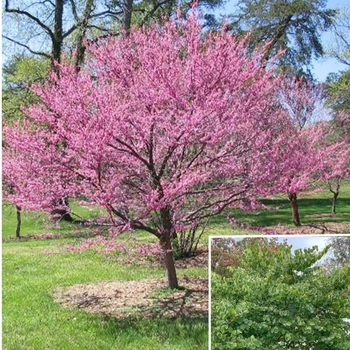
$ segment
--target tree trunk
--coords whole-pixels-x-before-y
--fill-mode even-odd
[[[21,226],[21,207],[20,207],[16,205],[16,214],[17,218],[16,233],[16,238],[19,239],[21,238],[20,234]]]
[[[84,39],[86,36],[86,32],[90,15],[93,10],[94,6],[94,0],[87,0],[86,3],[80,26],[76,47],[76,52],[75,65],[76,71],[79,71],[84,61],[85,51],[85,47],[83,43]]]
[[[68,222],[73,222],[74,220],[71,216],[68,210],[63,207],[69,207],[69,205],[68,198],[62,198],[53,204],[53,208],[51,211],[51,217],[53,221],[60,221],[62,220]]]
[[[298,208],[297,198],[297,194],[295,193],[288,193],[288,197],[291,204],[292,212],[293,224],[294,222],[295,226],[301,226],[300,218]]]
[[[127,34],[129,34],[131,27],[131,20],[133,8],[133,0],[124,0],[123,3],[123,28]]]
[[[329,180],[327,181],[329,189],[333,194],[332,203],[332,212],[331,210],[332,215],[335,215],[336,213],[336,204],[338,196],[340,191],[341,177],[337,177],[335,180],[335,186],[334,186],[333,185],[331,180]]]
[[[165,208],[160,210],[160,215],[162,223],[162,234],[160,240],[161,247],[164,252],[164,260],[167,273],[168,281],[168,286],[171,288],[178,288],[178,282],[174,260],[173,251],[171,242],[175,231],[172,222],[171,216],[171,212],[170,208]]]
[[[63,18],[64,4],[64,0],[56,0],[55,5],[54,29],[54,30],[53,34],[51,38],[52,42],[52,57],[53,61],[55,61],[60,62],[61,60],[62,47],[63,39]]]
[[[175,265],[174,260],[172,247],[169,233],[164,233],[160,241],[161,246],[164,252],[164,259],[166,271],[167,271],[168,285],[171,288],[178,288],[178,282]]]
[[[336,204],[339,193],[340,192],[333,192],[332,205],[332,215],[335,215],[336,213]]]

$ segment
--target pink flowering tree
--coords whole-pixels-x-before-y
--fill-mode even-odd
[[[255,197],[275,191],[269,184],[279,176],[272,163],[276,158],[283,141],[280,136],[290,123],[284,110],[276,107],[279,101],[280,79],[260,65],[262,55],[258,52],[248,59],[243,42],[239,42],[226,32],[203,34],[197,16],[193,15],[184,20],[174,20],[147,28],[132,30],[128,35],[109,39],[89,48],[89,57],[84,68],[79,73],[69,64],[62,64],[59,76],[53,73],[46,84],[32,89],[43,101],[25,110],[27,121],[23,128],[9,127],[4,130],[6,144],[24,160],[15,166],[15,173],[21,173],[21,192],[14,195],[21,205],[26,201],[34,207],[52,203],[58,198],[82,195],[92,203],[106,208],[110,215],[111,224],[121,231],[141,229],[157,237],[163,251],[169,287],[178,287],[173,255],[172,242],[179,232],[193,228],[204,219],[221,213],[226,208],[236,206],[251,208],[256,204]],[[33,162],[32,167],[27,168],[27,162]]]
[[[321,119],[324,112],[322,102],[322,91],[320,87],[315,86],[311,83],[301,79],[286,77],[282,88],[280,94],[282,108],[289,114],[291,126],[283,132],[284,144],[279,155],[280,159],[275,162],[279,164],[280,170],[280,180],[278,184],[281,191],[285,191],[291,204],[293,223],[297,226],[301,225],[297,200],[299,192],[309,189],[311,184],[319,180],[322,173],[321,165],[322,161],[323,148],[318,145],[322,134],[322,129],[317,126],[317,122]]]
[[[63,176],[65,174],[58,173],[55,168],[50,165],[52,154],[47,153],[46,145],[42,144],[40,139],[33,140],[31,132],[27,134],[27,130],[34,126],[27,122],[18,122],[11,127],[4,127],[4,145],[2,149],[2,167],[3,199],[14,204],[16,208],[17,223],[16,230],[16,238],[20,238],[21,224],[21,213],[23,208],[32,211],[43,210],[52,214],[53,210],[61,210],[57,203],[68,194],[72,194],[72,191],[67,192],[66,188],[67,184],[71,183],[71,179]],[[31,142],[36,147],[36,151],[28,151],[27,143]],[[66,205],[61,207],[66,212]]]
[[[332,207],[331,211],[332,215],[336,215],[336,205],[339,194],[342,180],[346,179],[350,179],[350,137],[349,128],[350,124],[349,122],[350,118],[349,115],[343,112],[339,112],[334,117],[332,121],[323,124],[323,133],[319,143],[324,148],[323,159],[323,165],[322,174],[323,178],[326,182],[329,189],[332,194]]]

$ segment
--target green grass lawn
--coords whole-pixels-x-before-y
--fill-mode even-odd
[[[3,290],[2,294],[3,306],[3,349],[9,350],[94,349],[208,349],[208,332],[207,317],[171,320],[158,318],[150,320],[131,318],[120,320],[110,317],[97,315],[75,308],[64,308],[53,299],[52,294],[55,289],[82,283],[97,283],[103,281],[123,281],[164,277],[165,270],[157,266],[151,267],[117,263],[117,259],[111,259],[107,256],[90,250],[82,252],[66,252],[62,247],[68,244],[73,244],[80,240],[84,231],[87,237],[93,230],[82,226],[63,223],[59,225],[53,224],[45,214],[23,212],[22,217],[22,227],[21,234],[24,239],[14,240],[16,220],[15,208],[7,204],[3,204]],[[207,268],[194,268],[178,269],[178,276],[196,276],[207,277]],[[141,232],[136,235],[140,242],[151,242],[155,239],[147,233]],[[52,233],[56,235],[57,239],[34,239],[33,235]],[[96,214],[85,208],[78,209],[79,215],[91,217]],[[46,251],[53,251],[53,254],[45,254]]]
[[[299,212],[302,224],[316,224],[328,222],[350,222],[350,181],[344,182],[341,188],[337,203],[337,214],[334,216],[331,215],[331,204],[332,195],[327,188],[311,195],[300,193],[298,200]],[[231,210],[231,213],[237,221],[254,226],[267,227],[281,225],[293,227],[291,208],[286,194],[281,194],[273,197],[261,199],[261,201],[268,209],[261,209],[253,211],[245,211],[238,209]],[[212,235],[232,235],[232,229],[228,223],[226,217],[221,216],[212,219],[208,232]],[[248,234],[248,232],[235,228],[234,234]]]
[[[331,201],[332,195],[327,188],[311,195],[305,194],[301,194],[298,199],[299,209],[302,224],[330,222],[350,222],[350,181],[344,181],[341,186],[340,193],[337,203],[337,216],[331,216]],[[235,209],[231,211],[235,218],[240,222],[255,226],[262,226],[266,227],[278,225],[284,225],[293,226],[290,205],[286,194],[281,194],[276,196],[262,199],[261,202],[267,206],[268,210],[264,209],[260,209],[255,211],[246,211]],[[36,234],[52,233],[73,236],[80,236],[82,232],[88,235],[90,231],[85,227],[63,223],[55,225],[50,221],[48,215],[43,214],[23,212],[22,217],[22,226],[21,235],[24,236]],[[14,237],[15,235],[16,214],[14,206],[9,204],[3,204],[3,238]],[[206,232],[205,237],[209,235],[228,235],[232,234],[232,229],[225,215],[212,218]],[[72,210],[80,216],[87,218],[94,218],[102,215],[106,215],[103,210],[95,208],[79,207],[76,203],[72,202]],[[148,240],[150,236],[147,234],[138,234],[141,240]],[[247,234],[247,232],[237,229],[234,234]]]
[[[63,308],[53,300],[52,293],[57,288],[82,283],[116,280],[122,281],[164,277],[164,270],[157,267],[143,267],[117,263],[93,251],[70,253],[43,254],[43,251],[63,242],[60,240],[28,240],[3,243],[3,349],[13,350],[68,349],[207,349],[207,318],[170,320],[164,319],[138,320],[133,318],[118,320],[105,316],[94,315],[76,308]],[[179,271],[179,275],[207,276],[206,269],[193,268]]]
[[[73,236],[79,234],[83,231],[87,233],[91,232],[85,226],[82,230],[82,226],[76,224],[74,225],[64,222],[56,224],[51,221],[49,215],[45,213],[31,212],[24,211],[21,215],[22,224],[21,227],[21,236],[35,235],[42,234],[51,233],[59,235],[71,235]],[[16,228],[16,210],[14,206],[9,203],[4,203],[2,206],[2,238],[14,237]],[[79,207],[74,201],[71,206],[73,212],[78,214],[79,217],[72,215],[74,218],[78,219],[81,217],[91,219],[107,215],[104,210],[94,207],[90,208],[84,207]]]

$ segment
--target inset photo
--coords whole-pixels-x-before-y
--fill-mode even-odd
[[[304,236],[243,236],[210,237],[210,312],[210,350],[246,349],[293,349],[318,350],[325,349],[350,350],[350,236],[331,235]]]

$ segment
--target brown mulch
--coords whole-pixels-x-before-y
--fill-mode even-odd
[[[336,234],[350,234],[350,222],[338,222],[340,223],[332,222],[328,222],[324,223],[305,224],[300,227],[296,227],[292,228],[290,227],[280,226],[270,227],[271,229],[275,229],[277,233],[283,234],[287,233],[288,234],[304,235],[311,234],[323,234],[327,235]]]
[[[103,282],[96,284],[80,284],[55,290],[53,296],[56,301],[66,307],[77,307],[92,312],[111,316],[119,319],[127,317],[150,318],[162,317],[171,319],[181,317],[206,317],[208,308],[208,279],[197,277],[186,277],[178,279],[181,289],[177,290],[172,290],[165,288],[168,285],[166,279],[152,279],[133,281],[119,281]]]

